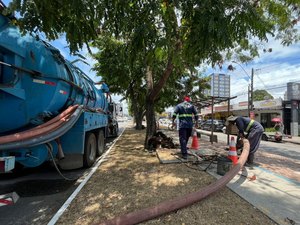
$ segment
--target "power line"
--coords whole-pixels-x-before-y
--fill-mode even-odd
[[[274,69],[279,69],[284,70],[288,68],[290,68],[295,65],[299,65],[297,64],[292,65],[288,66],[280,67],[276,67],[275,66],[280,64],[276,64],[271,66],[276,68],[272,69],[272,70],[262,71],[262,69],[255,69],[255,72],[256,70],[258,74],[268,74],[272,72],[273,71],[274,71]],[[296,67],[296,68],[300,68],[298,67],[300,66]],[[270,66],[268,66],[268,67],[272,67]],[[282,63],[281,64],[282,66]]]
[[[262,80],[258,74],[255,74],[257,77],[261,82],[266,89],[266,86],[264,82]]]
[[[267,88],[267,86],[264,90],[268,91],[266,90],[272,90],[276,89],[287,88],[287,84],[280,86],[273,86],[273,87],[271,86]],[[249,93],[245,91],[241,91],[235,94],[235,95],[239,96],[243,96],[248,94]],[[296,83],[299,82],[300,82],[300,80],[298,81],[292,81]],[[261,90],[259,89],[258,89],[256,90]],[[275,93],[274,95],[276,95]],[[278,95],[280,95],[279,93]]]

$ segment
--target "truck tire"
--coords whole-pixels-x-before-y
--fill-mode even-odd
[[[118,136],[119,128],[117,123],[114,127],[113,136],[116,137]]]
[[[97,135],[97,152],[96,152],[97,154],[95,155],[99,156],[102,155],[105,151],[105,142],[104,131],[102,130],[100,130]]]
[[[85,143],[84,154],[83,159],[83,163],[84,167],[91,167],[94,163],[96,159],[97,143],[97,141],[95,135],[92,133],[88,133],[86,134]]]

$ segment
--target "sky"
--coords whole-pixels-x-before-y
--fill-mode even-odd
[[[286,86],[287,82],[300,82],[300,43],[287,46],[282,46],[279,41],[270,38],[265,47],[267,49],[272,47],[272,52],[261,53],[260,57],[247,64],[238,64],[230,62],[225,62],[222,69],[208,68],[204,75],[208,75],[212,73],[224,73],[231,76],[231,91],[230,89],[231,97],[236,96],[238,97],[231,101],[234,104],[243,101],[247,101],[248,97],[248,86],[250,83],[251,70],[254,69],[254,77],[253,82],[254,90],[261,89],[267,90],[274,98],[284,98],[284,94],[286,90]],[[89,55],[87,49],[83,48],[79,53],[87,58],[86,62],[89,63],[89,66],[81,62],[75,64],[90,77],[93,81],[99,81],[101,77],[97,77],[95,72],[91,70],[95,62]],[[71,56],[64,37],[61,37],[60,39],[50,42],[54,47],[58,48],[64,57],[71,61],[78,58]],[[123,97],[121,96],[113,95],[113,100],[117,102]],[[232,64],[235,68],[234,72],[227,70],[228,65]],[[11,1],[8,0],[3,0],[6,5]],[[123,104],[127,105],[124,101]]]
[[[205,74],[206,75],[213,73],[224,73],[230,75],[231,79],[231,97],[236,96],[238,97],[231,102],[235,103],[248,100],[248,85],[252,82],[250,81],[252,67],[254,69],[253,90],[262,89],[266,90],[275,98],[284,98],[284,94],[286,90],[287,82],[300,82],[300,43],[287,46],[282,46],[279,41],[270,38],[265,49],[272,48],[272,52],[261,53],[260,57],[255,59],[251,63],[245,64],[240,63],[224,62],[223,70],[217,69],[208,69]],[[235,71],[230,71],[226,68],[231,64],[235,67]]]

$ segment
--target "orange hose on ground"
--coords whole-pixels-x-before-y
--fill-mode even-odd
[[[160,216],[190,205],[196,202],[200,201],[206,197],[214,193],[222,188],[231,180],[236,176],[248,158],[250,145],[247,139],[244,139],[244,148],[242,153],[239,159],[237,164],[232,167],[230,171],[226,173],[223,177],[219,179],[215,182],[209,185],[197,192],[187,194],[187,195],[176,198],[175,199],[163,202],[155,206],[147,208],[134,212],[129,213],[100,223],[100,225],[130,225],[140,223]]]

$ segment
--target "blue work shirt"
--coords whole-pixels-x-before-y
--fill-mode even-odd
[[[173,114],[173,118],[176,118],[178,115],[179,121],[179,129],[182,128],[192,128],[193,126],[193,117],[194,115],[196,122],[198,119],[198,117],[196,109],[190,102],[184,101],[176,106]]]
[[[256,128],[263,129],[262,125],[256,121],[255,120],[251,126],[250,126],[248,131],[246,130],[248,126],[251,121],[251,119],[249,118],[242,117],[238,117],[235,122],[240,134],[243,134],[244,136],[244,132],[249,133],[250,131],[251,130]]]
[[[108,93],[109,92],[109,88],[107,84],[103,82],[100,87],[100,88],[104,93]]]

